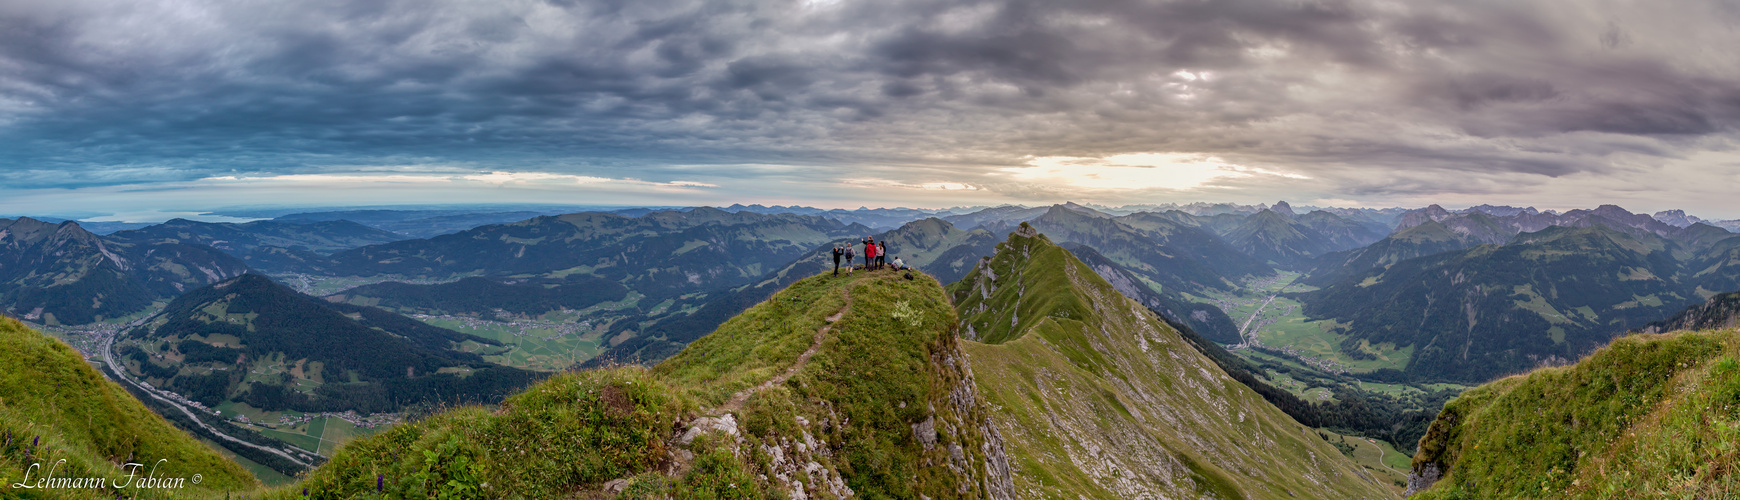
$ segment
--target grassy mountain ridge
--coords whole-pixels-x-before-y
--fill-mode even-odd
[[[637,318],[617,323],[611,331],[613,335],[631,328],[639,328],[640,335],[612,346],[584,366],[601,366],[615,362],[655,362],[679,351],[683,345],[712,331],[725,321],[802,278],[833,270],[831,248],[837,245],[851,245],[862,254],[861,235],[852,235],[817,245],[813,250],[764,275],[760,281],[703,297],[694,311],[687,314],[673,314],[655,321],[650,318]],[[898,228],[875,235],[877,241],[887,243],[890,254],[901,258],[905,264],[943,279],[955,279],[966,274],[981,256],[989,254],[997,239],[985,229],[963,230],[942,219],[928,218],[910,222]],[[861,256],[855,263],[863,265]]]
[[[806,277],[758,304],[655,368],[621,367],[573,372],[556,376],[504,401],[500,408],[462,407],[352,443],[296,486],[275,492],[271,497],[292,498],[305,486],[312,498],[456,496],[470,498],[558,497],[687,498],[1012,498],[997,430],[985,419],[971,374],[953,336],[954,315],[940,285],[926,275],[883,271]]]
[[[1740,335],[1730,329],[1635,335],[1621,338],[1574,365],[1544,369],[1499,380],[1470,390],[1449,403],[1433,423],[1413,461],[1414,478],[1410,490],[1424,490],[1414,498],[1725,498],[1740,488],[1732,470],[1740,459],[1740,387]]]
[[[1367,391],[1354,379],[1261,358],[1248,360],[1231,353],[1222,344],[1238,343],[1237,330],[1219,309],[1209,305],[1171,300],[1143,288],[1131,274],[1086,246],[1066,243],[1065,248],[1120,293],[1155,312],[1197,350],[1212,360],[1226,373],[1299,422],[1313,427],[1333,429],[1340,433],[1350,433],[1391,442],[1399,449],[1410,450],[1442,405],[1454,393],[1406,394],[1400,396]],[[1307,401],[1294,393],[1276,386],[1283,381],[1297,383],[1302,380],[1330,390],[1330,400]],[[1219,327],[1220,340],[1203,333]]]
[[[1254,498],[1380,498],[1392,496],[1387,487],[1320,438],[1223,372],[1157,315],[1123,295],[1067,251],[1024,224],[966,278],[948,287],[960,316],[964,344],[980,386],[1008,443],[1017,492],[1023,497],[1098,498],[1176,497]]]
[[[147,409],[123,389],[98,373],[73,349],[10,318],[0,317],[0,435],[0,495],[9,498],[115,498],[116,490],[35,490],[11,486],[25,481],[26,468],[34,462],[49,466],[62,459],[68,460],[55,475],[59,477],[98,477],[123,480],[127,473],[120,465],[127,462],[153,464],[164,459],[159,476],[188,478],[197,473],[203,480],[182,493],[202,493],[252,489],[259,484],[248,472]],[[147,490],[128,489],[126,493],[144,498],[163,498],[169,495]],[[40,469],[31,474],[30,485],[44,474]]]

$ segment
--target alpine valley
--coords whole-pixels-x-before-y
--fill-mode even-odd
[[[1503,206],[1370,209],[1298,206],[1271,204],[1063,205],[843,210],[788,206],[672,207],[375,207],[229,214],[249,221],[113,225],[98,235],[76,221],[0,218],[0,477],[9,486],[33,463],[65,459],[69,474],[123,477],[126,464],[169,459],[173,475],[204,474],[200,487],[140,498],[1390,498],[1727,497],[1740,492],[1740,420],[1734,417],[1740,318],[1740,234],[1677,210],[1642,215],[1611,205],[1562,212]],[[110,498],[136,491],[0,488],[8,498]],[[879,241],[904,268],[864,266],[865,240]]]

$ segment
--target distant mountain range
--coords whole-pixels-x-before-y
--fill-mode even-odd
[[[1537,366],[1577,359],[1621,333],[1665,317],[1717,290],[1740,289],[1740,280],[1728,255],[1740,241],[1737,235],[1711,243],[1694,228],[1674,228],[1651,219],[1628,226],[1625,221],[1639,221],[1608,210],[1614,217],[1591,214],[1567,224],[1514,235],[1504,244],[1486,244],[1399,261],[1363,270],[1342,269],[1325,279],[1321,290],[1299,294],[1307,315],[1345,322],[1345,337],[1413,349],[1408,371],[1419,376],[1476,381]],[[1473,219],[1488,222],[1496,219],[1476,214]],[[1415,226],[1443,225],[1443,220]]]
[[[547,215],[557,215],[574,212],[574,210],[525,210],[503,211],[417,210],[343,210],[339,211],[295,213],[277,216],[273,221],[299,224],[346,221],[364,225],[400,235],[396,240],[431,237],[459,232],[481,226],[496,224],[506,224]]]
[[[1526,232],[1537,232],[1553,227],[1589,227],[1599,225],[1642,237],[1645,233],[1702,245],[1732,236],[1728,231],[1707,224],[1671,225],[1642,214],[1633,214],[1617,206],[1605,205],[1593,210],[1574,210],[1561,214],[1528,210],[1494,210],[1508,215],[1495,215],[1481,211],[1450,212],[1436,205],[1408,212],[1402,216],[1394,233],[1368,246],[1324,256],[1317,262],[1317,270],[1310,279],[1315,284],[1322,284],[1358,272],[1412,258],[1469,248],[1483,244],[1503,244]]]
[[[740,206],[546,214],[531,210],[440,213],[412,210],[305,213],[240,224],[175,221],[98,236],[73,223],[0,218],[0,299],[9,315],[62,335],[98,338],[78,345],[154,408],[204,439],[223,440],[182,405],[248,412],[402,412],[446,404],[461,405],[334,450],[251,445],[250,459],[281,471],[315,467],[294,481],[312,496],[477,496],[486,486],[529,496],[1066,497],[1366,498],[1393,495],[1405,483],[1392,459],[1419,442],[1411,486],[1427,498],[1589,495],[1666,484],[1689,496],[1722,492],[1714,471],[1734,461],[1695,438],[1729,432],[1703,415],[1730,398],[1733,340],[1723,334],[1740,316],[1740,235],[1677,210],[1640,215],[1612,205],[1563,212],[1507,206],[1370,210],[1300,207],[1285,202],[1251,205],[977,207],[931,210]],[[101,387],[77,353],[6,318],[0,322],[0,431],[42,433],[49,446],[0,443],[0,463],[14,468],[40,450],[72,458],[75,472],[108,474],[120,453],[210,464],[216,488],[265,498],[227,463],[187,448],[192,439],[101,432],[112,426],[164,429],[138,417],[138,401]],[[830,247],[860,244],[872,235],[913,271],[846,269],[834,276]],[[553,346],[563,354],[533,363],[506,355]],[[45,394],[21,376],[89,390]],[[289,438],[326,442],[319,430]],[[1628,331],[1670,333],[1613,340]]]
[[[947,280],[964,276],[1003,234],[1026,222],[1101,268],[1132,297],[1218,342],[1237,343],[1249,317],[1233,318],[1218,307],[1249,282],[1297,272],[1301,286],[1322,290],[1290,293],[1310,320],[1334,320],[1333,334],[1343,343],[1376,342],[1398,349],[1412,348],[1409,373],[1474,381],[1497,369],[1572,358],[1626,329],[1637,328],[1711,295],[1740,287],[1740,239],[1718,226],[1678,211],[1636,215],[1615,206],[1560,212],[1487,204],[1453,212],[1436,205],[1414,210],[1296,207],[1282,200],[1271,205],[1194,204],[1115,207],[1069,203],[1046,207],[967,207],[939,210],[893,209],[848,210],[756,205],[674,210],[634,209],[555,215],[528,209],[475,212],[448,210],[357,210],[271,214],[274,220],[235,224],[179,220],[99,237],[69,223],[6,220],[0,243],[0,295],[11,314],[43,324],[81,324],[133,315],[189,291],[254,269],[283,276],[361,285],[353,290],[323,288],[328,300],[413,314],[554,321],[555,313],[605,329],[601,360],[654,361],[668,355],[779,288],[832,266],[825,249],[875,235],[911,264]],[[1571,252],[1582,260],[1554,258],[1561,271],[1606,283],[1598,301],[1571,299],[1544,282],[1520,274],[1540,252]],[[1435,336],[1523,330],[1525,322],[1545,332],[1525,348],[1462,339],[1469,353],[1442,359]],[[1471,372],[1450,366],[1470,363],[1483,344],[1512,358]],[[1587,274],[1622,261],[1659,279]],[[1471,268],[1518,269],[1461,282],[1442,271]],[[1489,300],[1469,302],[1440,296],[1474,286]],[[1554,230],[1602,228],[1617,235],[1567,237]],[[1473,310],[1451,315],[1451,304],[1472,304]],[[1483,245],[1518,248],[1497,252],[1477,249]]]
[[[106,237],[109,241],[128,242],[169,242],[209,246],[241,259],[253,269],[276,271],[296,269],[331,253],[358,247],[411,239],[404,235],[370,227],[346,220],[297,223],[274,221],[258,221],[243,223],[211,223],[174,219],[164,223],[143,228],[116,232]]]
[[[170,299],[186,291],[242,274],[248,268],[241,260],[209,246],[166,239],[110,239],[87,232],[74,222],[51,224],[28,218],[0,219],[0,301],[7,312],[22,319],[49,325],[83,324],[141,313],[155,301]]]

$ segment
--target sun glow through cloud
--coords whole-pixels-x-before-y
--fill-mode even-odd
[[[958,182],[939,182],[907,183],[888,179],[874,178],[855,178],[841,181],[842,184],[854,187],[869,187],[874,188],[891,187],[907,189],[934,191],[975,191],[981,189],[977,186]]]
[[[1201,188],[1220,180],[1253,177],[1261,175],[1298,179],[1310,179],[1306,176],[1232,164],[1212,155],[1185,153],[1137,153],[1116,155],[1100,158],[1054,156],[1031,158],[1028,167],[1005,168],[1003,172],[1020,181],[1066,185],[1083,188],[1120,190],[1133,189],[1160,189],[1187,190]]]

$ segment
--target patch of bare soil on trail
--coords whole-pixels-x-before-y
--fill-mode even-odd
[[[740,410],[750,397],[755,393],[784,383],[805,366],[809,360],[819,349],[836,322],[840,320],[851,308],[852,302],[850,291],[845,291],[846,304],[834,314],[826,318],[827,324],[817,330],[812,341],[812,345],[801,354],[791,367],[778,375],[756,386],[742,390],[735,394],[722,405],[712,410],[711,413],[716,414],[732,413]]]

